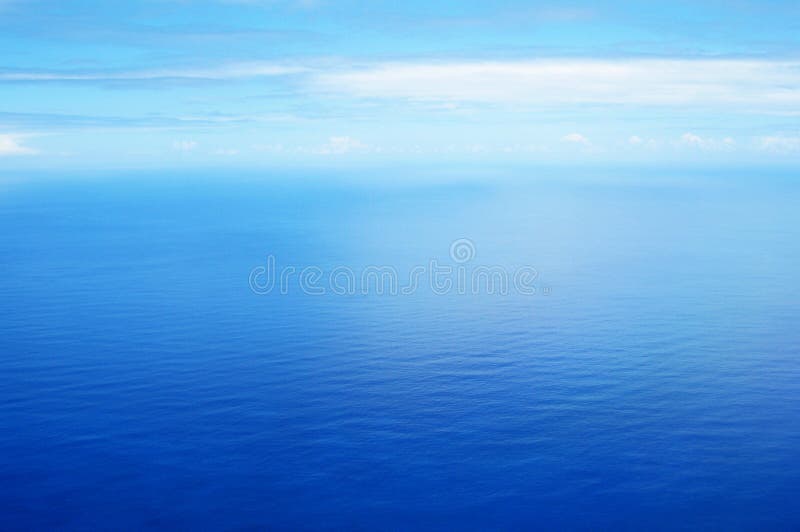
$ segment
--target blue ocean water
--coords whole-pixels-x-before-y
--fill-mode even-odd
[[[130,175],[8,178],[0,184],[0,529],[19,529],[515,529],[535,526],[574,529],[797,529],[800,523],[800,184],[790,172],[637,172],[522,172],[513,179],[426,180],[376,175],[374,179],[349,179],[340,175]],[[390,266],[403,273],[432,259],[455,266],[448,250],[456,239],[469,239],[476,251],[467,266],[536,267],[536,294],[436,293],[423,283],[411,294],[308,295],[293,284],[286,293],[255,294],[247,281],[270,254],[279,268]]]

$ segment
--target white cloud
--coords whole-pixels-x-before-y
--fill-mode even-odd
[[[21,142],[21,135],[4,134],[0,134],[0,157],[4,156],[23,155],[29,155],[37,153],[34,149],[24,146]]]
[[[735,147],[736,143],[734,139],[730,137],[726,137],[721,140],[709,137],[702,137],[691,132],[687,132],[682,135],[677,143],[678,146],[683,147],[688,147],[708,151],[725,151],[733,149]]]
[[[627,142],[629,146],[633,147],[635,149],[646,149],[651,150],[659,148],[661,144],[659,141],[653,138],[644,138],[638,135],[633,135],[629,137]]]
[[[189,80],[234,80],[276,76],[299,75],[305,94],[342,94],[357,98],[396,99],[421,102],[452,110],[465,103],[521,105],[536,107],[577,104],[616,104],[623,105],[736,107],[737,111],[779,113],[794,112],[800,104],[800,61],[680,59],[614,59],[600,60],[566,58],[514,61],[404,62],[366,63],[359,67],[342,67],[318,61],[303,64],[280,62],[243,62],[196,68],[171,68],[119,71],[0,71],[0,81],[66,81],[87,82]]]
[[[188,140],[183,140],[181,141],[177,141],[173,142],[172,147],[174,151],[189,152],[195,150],[199,144],[197,142]]]
[[[578,133],[572,133],[562,137],[561,140],[565,142],[581,144],[586,146],[590,145],[589,139],[583,135]]]
[[[609,60],[548,59],[529,61],[520,61],[384,63],[346,71],[319,72],[313,76],[312,83],[317,89],[366,98],[391,98],[421,101],[476,102],[502,104],[524,104],[538,106],[587,103],[657,105],[737,105],[748,104],[759,108],[779,106],[790,107],[800,105],[800,63],[790,61],[649,59]]]
[[[680,143],[687,145],[699,147],[705,147],[709,141],[699,136],[689,132],[682,134],[680,139]]]
[[[281,143],[275,143],[271,144],[257,144],[252,147],[255,151],[271,153],[281,153],[285,151],[286,147]]]
[[[348,136],[333,136],[328,139],[328,142],[318,148],[315,153],[322,155],[341,155],[356,152],[363,152],[369,149],[367,145],[358,140]]]
[[[234,156],[239,154],[241,152],[237,149],[229,148],[225,149],[218,149],[213,152],[215,155],[228,156]]]
[[[785,153],[800,152],[800,137],[772,136],[767,136],[757,139],[757,145],[759,149],[772,152],[781,153]]]

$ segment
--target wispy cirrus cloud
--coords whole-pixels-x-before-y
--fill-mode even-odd
[[[298,7],[306,9],[317,7],[324,2],[321,0],[216,0],[217,2],[225,4],[235,4],[244,5],[263,6],[268,7],[284,5],[292,7]]]
[[[123,129],[177,129],[219,127],[229,125],[289,123],[302,120],[302,117],[286,113],[228,114],[221,113],[175,116],[163,115],[143,116],[84,115],[49,113],[9,113],[0,111],[0,124],[9,128],[28,129],[104,129],[108,128]]]
[[[640,106],[676,106],[736,107],[737,111],[758,112],[792,111],[800,105],[800,61],[656,59],[542,59],[525,61],[486,61],[369,63],[358,66],[340,60],[335,63],[316,61],[287,63],[273,62],[238,62],[215,66],[117,71],[30,71],[12,70],[0,71],[0,82],[162,82],[171,80],[202,81],[232,81],[296,75],[295,96],[311,101],[329,96],[346,97],[355,100],[390,100],[447,104],[469,103],[537,107],[597,104]]]
[[[360,98],[478,102],[500,104],[554,105],[575,104],[682,105],[745,105],[758,107],[793,106],[800,104],[800,62],[748,60],[634,59],[595,60],[587,59],[543,59],[528,61],[493,61],[382,63],[349,70],[324,72],[314,75],[313,82],[317,89]]]
[[[96,81],[100,82],[111,81],[155,81],[175,79],[196,80],[230,80],[298,74],[310,71],[307,67],[296,65],[286,65],[277,63],[261,62],[242,62],[202,68],[171,68],[136,70],[120,71],[106,70],[88,71],[36,71],[12,70],[0,71],[0,82],[26,82],[69,81],[86,82]]]

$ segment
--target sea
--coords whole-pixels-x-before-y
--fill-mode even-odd
[[[798,530],[800,519],[800,172],[777,168],[484,168],[433,170],[421,168],[76,172],[0,172],[0,530],[506,530],[537,529],[596,530]]]

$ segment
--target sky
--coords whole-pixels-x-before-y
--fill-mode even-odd
[[[621,2],[487,1],[201,0],[0,0],[0,168],[101,168],[377,164],[405,161],[432,162],[548,163],[645,162],[800,164],[800,2],[790,1]]]

